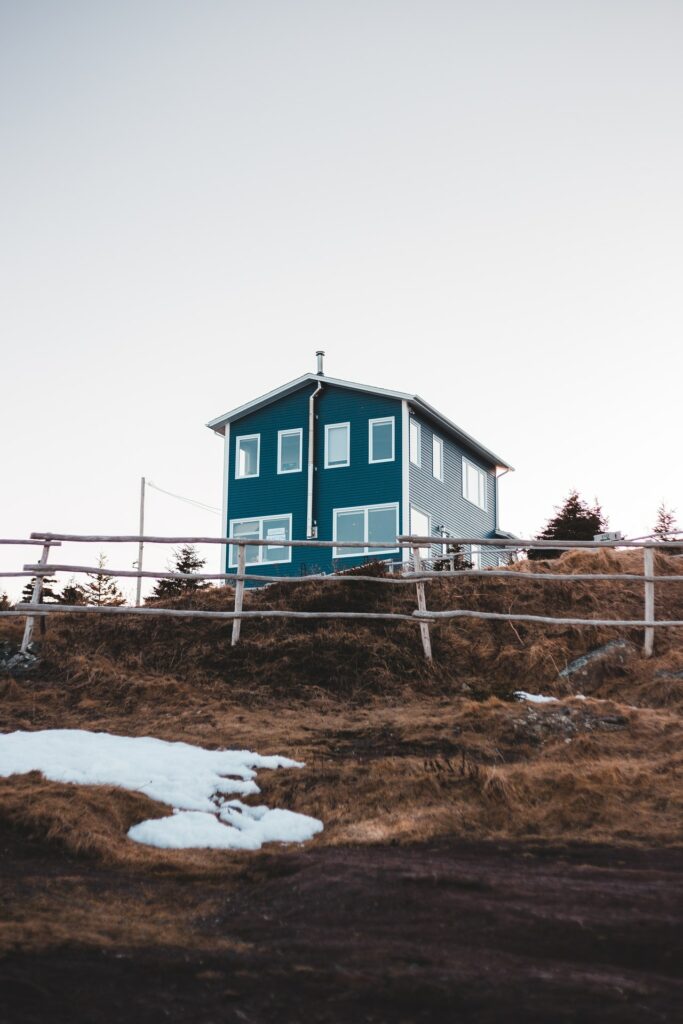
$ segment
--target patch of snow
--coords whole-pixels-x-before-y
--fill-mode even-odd
[[[127,737],[81,730],[44,730],[0,735],[0,777],[37,770],[50,780],[85,785],[112,785],[139,792],[174,809],[172,817],[151,819],[132,826],[127,835],[137,842],[167,848],[206,847],[228,849],[258,849],[265,842],[304,842],[322,830],[323,826],[317,819],[290,811],[249,806],[226,796],[258,794],[255,769],[302,768],[302,763],[282,756],[264,756],[245,750],[210,750],[180,742],[167,742],[151,737]]]
[[[536,694],[532,694],[525,691],[515,691],[514,696],[517,700],[522,701],[539,704],[548,703],[559,702],[557,697]]]
[[[162,848],[177,848],[198,847],[220,849],[257,850],[266,842],[304,842],[323,830],[322,822],[314,818],[286,810],[263,807],[253,808],[234,800],[240,811],[233,806],[221,808],[217,815],[198,811],[178,811],[172,816],[159,819],[150,819],[132,827],[129,831],[128,836],[138,842]]]

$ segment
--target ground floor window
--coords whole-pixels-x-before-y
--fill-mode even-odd
[[[230,537],[248,540],[264,540],[270,542],[266,545],[246,545],[246,565],[261,565],[291,562],[291,548],[282,546],[280,542],[291,540],[292,520],[291,514],[278,516],[258,517],[248,519],[232,520],[230,526]],[[237,546],[230,546],[230,567],[235,568],[237,564]]]
[[[396,551],[395,543],[398,532],[398,503],[337,509],[333,513],[333,539],[337,544],[333,550],[335,558],[392,553]],[[365,545],[373,543],[387,544],[387,547],[378,548],[360,547],[348,548],[341,545],[344,541],[361,543]]]
[[[410,514],[410,533],[414,536],[431,536],[431,523],[429,515],[411,505]],[[425,559],[430,557],[431,553],[430,547],[420,548],[420,557]]]

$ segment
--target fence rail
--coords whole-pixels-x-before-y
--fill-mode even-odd
[[[0,573],[2,577],[35,577],[31,601],[17,604],[14,609],[0,612],[0,617],[26,617],[22,651],[27,651],[37,619],[43,629],[46,618],[56,614],[136,615],[232,621],[232,645],[239,642],[242,621],[253,619],[336,620],[366,620],[413,623],[419,627],[425,658],[432,660],[430,626],[465,618],[586,627],[634,628],[644,630],[643,650],[646,657],[653,654],[655,629],[683,627],[683,620],[657,620],[655,613],[655,584],[683,582],[683,575],[656,575],[654,561],[655,550],[681,550],[681,541],[625,540],[566,542],[562,541],[508,538],[460,538],[402,535],[394,541],[380,542],[301,540],[277,541],[220,537],[125,535],[85,535],[34,532],[29,539],[0,539],[0,545],[30,545],[42,547],[41,560],[23,565],[21,571]],[[438,611],[428,609],[426,583],[464,576],[552,582],[605,581],[643,584],[644,615],[642,619],[608,619],[561,617],[461,609]],[[43,578],[58,572],[125,578],[231,582],[235,587],[234,611],[165,608],[158,606],[66,605],[41,603]],[[441,547],[445,544],[514,549],[564,550],[633,549],[643,552],[643,573],[564,573],[516,571],[501,568],[436,570],[423,568],[422,550],[426,547]],[[303,583],[313,581],[320,583],[343,582],[416,587],[417,607],[412,613],[243,609],[245,583]],[[134,569],[109,569],[105,567],[49,562],[51,549],[65,543],[212,544],[237,548],[237,571],[222,573],[188,573]],[[399,575],[373,576],[346,571],[298,576],[261,574],[248,571],[247,549],[261,546],[284,548],[352,549],[370,557],[372,550],[407,550],[408,557]]]

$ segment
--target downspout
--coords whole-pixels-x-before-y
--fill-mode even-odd
[[[315,401],[318,395],[323,388],[323,383],[319,382],[309,398],[309,427],[308,450],[308,472],[307,505],[306,535],[308,539],[317,538],[317,524],[314,530],[313,513],[313,501],[315,454]]]

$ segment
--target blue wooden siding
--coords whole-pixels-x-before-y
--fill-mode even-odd
[[[323,380],[324,387],[316,399],[316,467],[314,475],[314,517],[317,522],[319,539],[333,539],[333,509],[397,502],[399,508],[399,533],[401,528],[402,445],[401,430],[401,401],[327,385]],[[231,423],[229,448],[228,521],[255,517],[292,515],[292,539],[306,539],[308,434],[309,398],[317,382],[308,382],[301,389]],[[332,549],[294,548],[291,562],[250,567],[250,571],[267,575],[299,575],[307,572],[332,571]],[[393,462],[369,464],[369,419],[395,416],[395,458]],[[348,467],[324,469],[325,425],[350,422],[350,463]],[[296,428],[303,430],[301,473],[277,474],[278,431]],[[260,434],[260,461],[258,478],[240,479],[235,478],[236,445],[240,435]],[[349,567],[364,562],[364,556],[339,559],[339,567]]]
[[[436,533],[442,526],[451,536],[492,537],[496,528],[496,491],[495,468],[483,462],[480,457],[459,444],[423,417],[412,416],[420,425],[421,467],[410,463],[409,480],[410,505],[430,516],[432,534]],[[487,507],[485,511],[464,498],[462,474],[463,457],[487,473]],[[433,438],[434,434],[441,439],[444,447],[443,458],[443,482],[433,476]],[[496,564],[497,557],[482,548],[482,566]]]
[[[398,532],[401,532],[402,469],[401,402],[396,399],[335,387],[326,387],[317,399],[316,448],[318,454],[315,478],[315,501],[320,539],[331,539],[333,535],[333,509],[392,503],[398,503]],[[391,416],[395,417],[395,457],[392,462],[369,464],[369,420]],[[324,445],[325,425],[350,421],[350,466],[331,469],[324,469]],[[342,568],[360,564],[367,559],[360,556],[339,558],[338,567]],[[396,561],[400,560],[400,552],[387,557]],[[310,549],[309,556],[320,554]]]

